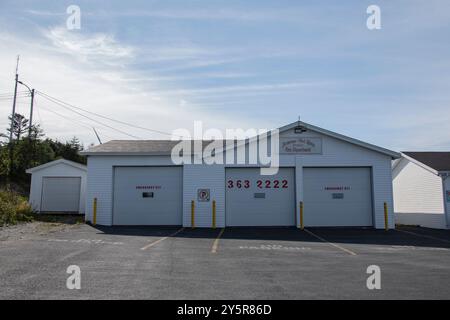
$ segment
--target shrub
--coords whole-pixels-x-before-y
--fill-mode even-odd
[[[10,224],[14,224],[17,222],[15,208],[13,204],[9,202],[4,201],[1,198],[0,203],[0,225]]]
[[[0,225],[11,224],[15,224],[19,221],[31,221],[33,217],[33,211],[31,207],[28,203],[26,199],[15,192],[7,190],[0,190]]]

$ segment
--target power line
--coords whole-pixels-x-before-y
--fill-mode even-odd
[[[0,96],[13,96],[14,94],[14,92],[3,92],[5,93],[0,93]],[[29,93],[28,91],[24,90],[22,91],[18,91],[17,94]]]
[[[133,138],[136,139],[143,139],[139,137],[128,133],[119,129],[115,128],[97,120],[87,116],[79,112],[68,107],[63,104],[56,101],[53,101],[50,99],[41,94],[39,95],[54,103],[68,110],[77,114],[94,122],[111,129],[116,131]],[[38,93],[40,92],[38,91],[37,91]]]
[[[14,94],[10,95],[5,95],[1,96],[0,94],[0,99],[12,99],[14,98]],[[29,92],[28,94],[24,93],[19,93],[18,92],[17,97],[28,97],[30,96]]]
[[[122,130],[118,129],[96,119],[87,116],[73,109],[76,109],[95,116],[101,118],[137,129],[148,131],[155,133],[171,136],[173,136],[171,133],[139,126],[119,120],[102,115],[68,103],[64,101],[49,95],[43,92],[36,90],[36,93],[47,100],[55,104],[79,115],[89,120],[99,124],[105,127],[118,132],[122,134],[126,135],[135,139],[142,139],[139,137],[128,133]],[[0,94],[0,101],[12,100],[13,94],[5,92],[7,93]],[[18,92],[18,97],[28,97],[29,93],[25,91]],[[56,114],[56,112],[52,110],[46,109],[46,111],[52,112]],[[179,138],[188,138],[180,135]],[[63,117],[65,116],[58,114],[59,116]],[[89,129],[93,129],[90,126]],[[66,119],[70,118],[65,117]],[[74,119],[70,119],[71,121]]]
[[[30,93],[25,91],[18,91],[17,93],[17,97],[25,97],[30,95]],[[7,93],[3,94],[0,94],[0,98],[12,98],[14,97],[14,93]]]
[[[75,108],[76,109],[96,116],[107,120],[122,124],[128,126],[133,127],[134,129],[138,128],[139,129],[161,134],[171,136],[172,138],[173,134],[166,132],[158,130],[148,128],[129,123],[119,120],[108,117],[79,107],[73,105],[56,98],[49,95],[40,91],[37,91],[37,93],[48,100],[53,102],[56,103],[63,104],[67,107]],[[180,135],[176,135],[177,137],[184,138],[189,138]]]
[[[157,130],[139,126],[115,119],[93,112],[73,105],[51,96],[42,92],[38,91],[38,93],[45,98],[50,99],[52,99],[60,103],[65,104],[65,105],[85,112],[107,120],[115,122],[135,128],[136,128],[156,133],[172,136],[172,134],[167,132]]]
[[[67,117],[49,108],[42,106],[39,107],[46,111],[59,116],[59,117],[63,118],[72,122],[74,122],[82,126],[91,130],[93,128],[87,124],[84,123],[84,122]]]
[[[46,107],[40,106],[44,110],[48,112],[52,113],[59,116],[60,117],[69,121],[72,123],[73,122],[81,126],[90,130],[93,129],[94,129],[95,132],[95,128],[84,122],[79,120],[68,117],[65,116],[51,109]],[[112,137],[102,134],[110,139]]]
[[[6,101],[14,99],[14,97],[0,97],[0,98],[2,101]],[[17,97],[18,101],[20,99],[22,102],[23,100],[21,99],[25,99],[30,97],[28,96],[24,96],[18,95]]]
[[[77,124],[90,130],[94,128],[93,127],[88,124],[82,121],[72,118],[65,116],[47,107],[41,106],[39,107],[46,111],[54,114],[69,121],[77,123]],[[106,136],[109,138],[111,137],[107,135],[103,135]],[[38,115],[39,115],[39,111],[38,111]],[[40,119],[40,116],[39,117]]]

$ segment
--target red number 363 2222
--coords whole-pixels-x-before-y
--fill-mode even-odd
[[[258,188],[263,189],[267,189],[272,188],[276,189],[283,188],[288,188],[288,181],[286,180],[257,180],[256,185]],[[237,189],[243,188],[247,189],[250,188],[251,184],[249,180],[228,180],[227,183],[227,187],[230,188],[239,188]]]

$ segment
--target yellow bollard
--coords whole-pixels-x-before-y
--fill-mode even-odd
[[[303,215],[303,210],[304,212],[303,205],[303,201],[300,201],[300,229],[303,230],[304,230]]]
[[[385,231],[388,231],[389,230],[388,219],[388,211],[387,204],[388,203],[384,202],[384,217],[385,227]]]
[[[215,229],[216,227],[216,202],[214,199],[212,202],[212,228]]]
[[[96,225],[97,215],[97,198],[94,198],[93,205],[93,225]]]
[[[193,199],[191,202],[191,228],[195,228],[195,203]]]

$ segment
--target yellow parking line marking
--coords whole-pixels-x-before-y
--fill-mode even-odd
[[[165,237],[159,239],[141,248],[141,250],[145,250],[169,238],[174,236],[185,229],[183,228],[185,227],[181,228],[175,232]]]
[[[220,232],[214,242],[212,246],[211,253],[216,253],[217,251],[218,246],[219,242],[219,241],[225,230],[225,228],[222,228]]]
[[[397,231],[402,232],[404,233],[426,238],[439,241],[446,243],[450,243],[450,241],[443,239],[428,235],[421,234],[409,231],[402,230],[398,229],[396,229]]]
[[[351,255],[357,255],[356,253],[337,244],[330,242],[323,238],[310,231],[306,229],[304,229],[304,231],[325,243],[326,243],[347,253]]]

